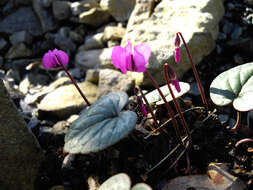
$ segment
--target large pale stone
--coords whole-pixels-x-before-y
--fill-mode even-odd
[[[118,91],[122,91],[129,92],[134,89],[134,84],[135,84],[134,80],[131,76],[123,74],[121,72],[109,69],[101,69],[99,72],[99,80],[98,87],[99,85],[97,96],[98,98],[102,97],[107,94],[111,92]]]
[[[133,9],[135,4],[135,0],[101,0],[100,2],[100,6],[108,11],[117,21],[127,21]]]
[[[147,64],[147,68],[159,83],[164,83],[164,82],[161,76],[162,67],[165,62],[174,63],[173,55],[175,34],[180,31],[184,36],[186,42],[192,54],[194,63],[198,63],[215,48],[215,43],[218,33],[218,24],[224,13],[224,8],[221,0],[203,0],[199,1],[191,0],[163,0],[154,8],[153,1],[145,0],[138,0],[129,20],[126,33],[122,41],[121,45],[125,46],[129,39],[133,44],[138,44],[146,42],[151,46],[152,54],[149,63]],[[191,66],[188,60],[185,49],[181,42],[181,61],[179,64],[173,65],[179,77],[183,75]]]
[[[0,190],[19,190],[23,189],[28,190],[34,190],[33,184],[39,169],[40,163],[42,161],[43,155],[41,150],[35,138],[26,125],[24,121],[20,116],[14,104],[9,97],[8,93],[4,86],[3,82],[0,78],[0,144],[0,150],[1,154],[0,159]]]
[[[75,64],[79,67],[86,70],[87,69],[106,68],[112,68],[111,59],[112,48],[106,48],[102,49],[92,50],[85,51],[81,51],[76,54],[75,59]]]
[[[60,87],[46,95],[42,100],[39,105],[39,112],[40,116],[44,114],[49,114],[53,116],[55,116],[59,118],[66,118],[82,110],[86,105],[86,103],[81,96],[73,84],[69,84],[71,85],[65,85]],[[82,91],[91,104],[92,103],[96,101],[97,87],[97,86],[91,83],[87,82],[81,82],[83,83],[79,83],[79,86]]]

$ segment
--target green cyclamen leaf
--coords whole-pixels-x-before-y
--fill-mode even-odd
[[[162,104],[164,103],[158,91],[159,90],[154,90],[152,91],[146,95],[145,95],[147,99],[148,102],[151,103],[158,102],[155,104]],[[190,90],[190,85],[187,83],[183,82],[179,82],[181,89],[180,93],[179,91],[178,93],[176,89],[172,84],[171,87],[173,91],[174,95],[176,98],[181,96],[186,93]],[[160,88],[160,89],[166,98],[167,102],[172,101],[172,97],[169,91],[167,84],[161,87]]]
[[[134,185],[131,190],[152,190],[152,188],[148,185],[144,183],[139,183],[135,185]]]
[[[89,107],[82,112],[79,117],[70,127],[65,137],[65,142],[64,149],[65,151],[73,154],[78,153],[84,153],[96,152],[104,149],[114,144],[123,138],[134,128],[137,118],[136,113],[131,111],[121,111],[128,101],[128,95],[124,92],[112,92],[97,101]]]
[[[210,96],[212,100],[216,105],[223,106],[227,105],[233,102],[233,105],[236,110],[241,111],[248,111],[252,109],[253,109],[253,62],[252,62],[235,67],[218,75],[213,81],[210,87]]]
[[[130,190],[131,185],[131,181],[129,176],[128,175],[124,173],[119,173],[121,174],[117,174],[113,176],[108,179],[100,186],[98,190]]]

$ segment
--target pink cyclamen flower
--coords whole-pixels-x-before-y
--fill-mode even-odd
[[[134,46],[133,50],[130,42],[128,40],[128,43],[125,48],[124,48],[120,46],[115,46],[113,49],[111,58],[112,60],[113,65],[121,70],[121,72],[125,74],[127,71],[144,72],[146,71],[146,69],[145,65],[147,64],[151,54],[151,50],[149,46],[146,44],[145,43]]]
[[[176,34],[176,37],[174,42],[175,48],[175,50],[174,57],[177,64],[180,60],[180,38],[178,34]]]
[[[176,64],[177,63],[180,61],[180,48],[179,47],[175,47],[175,51],[174,56]]]
[[[46,54],[44,54],[42,61],[43,66],[48,69],[51,68],[58,68],[63,66],[61,65],[65,66],[68,63],[69,59],[68,55],[63,51],[61,50],[54,49],[53,51],[49,50]],[[61,63],[58,62],[60,61]]]
[[[176,89],[178,93],[179,91],[180,93],[181,89],[179,84],[179,80],[177,78],[173,80],[171,80],[172,86],[173,84]]]
[[[171,81],[172,85],[176,88],[177,92],[180,92],[181,90],[179,83],[179,81],[176,75],[176,73],[173,68],[168,65],[167,68],[168,75]]]

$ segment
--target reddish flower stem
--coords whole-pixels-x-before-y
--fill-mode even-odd
[[[157,127],[161,126],[159,125],[155,116],[153,110],[150,105],[142,91],[142,89],[138,86],[136,86],[135,89],[136,89],[140,92],[142,97],[144,100],[151,115],[156,127]]]
[[[235,124],[231,130],[234,131],[236,131],[238,128],[240,124],[241,119],[241,115],[240,111],[237,111],[237,120]]]
[[[188,56],[189,59],[194,73],[195,78],[197,82],[197,84],[201,94],[202,101],[208,111],[208,105],[207,100],[206,100],[204,91],[199,78],[195,65],[193,62],[192,57],[189,50],[187,45],[184,39],[182,34],[180,33],[182,32],[177,32],[177,36],[178,34],[181,38],[186,49]]]
[[[72,82],[75,86],[82,97],[88,106],[90,106],[91,105],[88,100],[82,92],[75,80],[73,78],[68,71],[64,66],[60,60],[57,56],[58,55],[55,55],[57,59],[57,60],[67,74],[69,78],[70,78]]]
[[[244,138],[246,139],[243,139],[239,141],[234,145],[236,146],[234,147],[239,148],[237,147],[244,143],[251,142],[253,142],[253,139],[249,138]]]
[[[169,78],[167,70],[168,65],[166,62],[163,67],[164,75],[164,77],[168,86],[168,88],[172,97],[173,101],[180,118],[182,124],[188,137],[189,143],[189,147],[191,147],[192,141],[190,132],[183,115],[181,111],[180,107],[175,97],[172,89],[170,85]]]
[[[153,79],[152,75],[147,71],[146,72],[147,75],[151,81],[153,85],[158,91],[160,95],[164,102],[168,112],[169,116],[172,120],[173,126],[176,132],[176,134],[178,138],[180,143],[183,144],[180,131],[178,127],[177,122],[175,118],[174,113],[172,109],[169,105],[167,101],[159,87],[157,82]]]

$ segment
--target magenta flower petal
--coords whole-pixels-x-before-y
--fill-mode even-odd
[[[42,64],[46,69],[53,68],[53,66],[51,66],[55,64],[53,64],[54,60],[53,58],[52,51],[50,50],[45,54],[44,55],[42,60]]]
[[[146,67],[145,65],[147,64],[150,57],[151,53],[150,47],[146,44],[142,44],[134,46],[134,53],[133,57],[136,68],[135,71],[138,72],[144,72],[146,71]]]
[[[58,62],[58,58],[64,66],[67,65],[68,61],[69,61],[69,57],[68,56],[64,51],[55,49],[54,48],[53,53],[56,57],[57,55],[57,59],[58,57],[57,62]]]
[[[171,81],[172,83],[172,85],[174,85],[178,93],[179,92],[181,91],[180,85],[178,79],[173,80]]]
[[[134,46],[135,53],[136,52],[138,52],[143,55],[144,58],[146,63],[148,63],[151,53],[151,50],[148,44],[144,43],[142,44],[141,44]]]
[[[119,46],[115,46],[113,49],[111,58],[112,60],[113,65],[117,68],[119,68],[124,74],[128,71],[126,70],[140,72],[145,72],[146,70],[145,64],[146,65],[147,64],[150,57],[151,51],[148,45],[146,44],[141,44],[134,47],[134,54],[132,51],[132,46],[130,42],[128,40],[128,43],[125,48],[123,48]]]
[[[141,103],[141,107],[140,107],[143,115],[146,117],[148,116],[147,111],[143,103]]]
[[[135,68],[133,68],[133,63],[134,65],[132,58],[132,46],[129,40],[128,43],[125,48],[126,50],[126,69],[130,71],[134,71]]]
[[[122,73],[124,73],[125,74],[127,70],[126,65],[126,49],[121,47],[122,46],[115,46],[112,51],[112,57],[111,55],[112,63],[115,67],[120,69]]]
[[[43,57],[42,62],[43,66],[48,69],[51,68],[57,68],[61,67],[61,66],[57,59],[57,58],[58,58],[64,66],[65,65],[67,64],[69,60],[68,56],[64,51],[55,49],[53,51],[49,50]],[[56,55],[58,57],[56,58]]]
[[[174,57],[177,64],[180,60],[180,48],[179,47],[175,47],[175,52]]]

